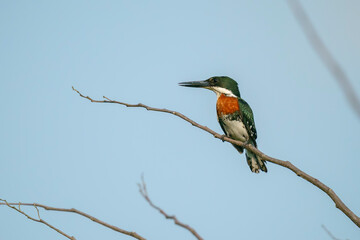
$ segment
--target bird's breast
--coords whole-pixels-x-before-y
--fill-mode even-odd
[[[216,107],[217,111],[217,115],[220,116],[225,115],[232,114],[237,111],[239,111],[239,103],[237,98],[233,97],[228,97],[223,94],[222,94],[218,97]]]

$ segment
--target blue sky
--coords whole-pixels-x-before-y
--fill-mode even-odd
[[[221,133],[216,118],[215,107],[216,97],[210,91],[178,87],[177,82],[199,80],[218,75],[227,75],[238,81],[241,95],[251,105],[255,115],[259,149],[271,156],[289,161],[331,187],[356,214],[360,214],[359,167],[360,129],[359,120],[347,102],[337,83],[311,47],[285,1],[0,1],[0,73],[1,139],[0,198],[13,202],[36,202],[58,207],[77,208],[111,224],[136,232],[149,239],[193,239],[189,233],[170,222],[149,206],[139,194],[137,185],[143,172],[152,201],[193,227],[206,239],[330,239],[321,227],[322,223],[338,238],[359,239],[359,229],[337,209],[327,195],[286,169],[269,163],[267,174],[252,174],[243,157],[233,147],[173,116],[109,104],[95,104],[82,99],[71,90],[72,85],[85,94],[101,100],[103,95],[116,100],[167,108],[181,112],[199,123]],[[360,93],[360,29],[360,3],[356,1],[301,1],[319,34],[348,75],[356,92]],[[73,214],[40,211],[42,218],[78,239],[131,239]],[[0,239],[65,239],[53,230],[29,220],[10,209],[0,207]],[[27,212],[36,216],[35,209],[27,208]]]

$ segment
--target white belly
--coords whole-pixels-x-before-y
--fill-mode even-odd
[[[248,140],[249,138],[249,136],[246,129],[244,124],[243,123],[239,121],[223,119],[224,120],[222,120],[225,126],[224,126],[227,136],[236,140],[238,140],[244,142]]]

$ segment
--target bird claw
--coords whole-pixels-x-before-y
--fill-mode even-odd
[[[225,135],[221,135],[220,140],[221,138],[222,142],[225,142],[225,139],[224,138],[228,136]]]

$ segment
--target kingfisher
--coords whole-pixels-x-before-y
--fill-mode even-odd
[[[223,131],[227,137],[246,143],[248,143],[257,148],[257,142],[256,144],[257,134],[253,112],[250,106],[245,100],[241,98],[237,82],[231,78],[226,76],[215,76],[203,81],[199,81],[183,82],[179,83],[179,86],[209,89],[215,93],[217,97],[216,109],[218,121]],[[267,172],[266,161],[262,159],[254,153],[246,149],[246,159],[251,171],[255,173],[259,173],[259,171]],[[241,155],[245,149],[243,147],[232,144]]]

